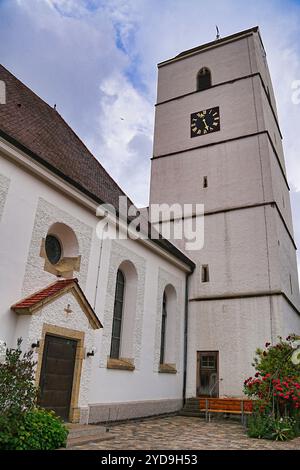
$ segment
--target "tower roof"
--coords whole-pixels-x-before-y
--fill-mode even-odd
[[[248,36],[254,33],[258,32],[260,39],[261,39],[259,32],[259,27],[257,26],[252,28],[218,39],[184,51],[180,53],[174,57],[159,63],[157,67],[160,67],[174,61],[180,60],[192,55],[202,52],[205,50],[221,46]]]

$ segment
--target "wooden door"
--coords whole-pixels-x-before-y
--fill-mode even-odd
[[[46,335],[43,356],[40,380],[40,390],[39,405],[47,409],[52,410],[64,420],[68,420],[69,417],[74,371],[77,341],[50,335]]]
[[[218,357],[218,351],[201,351],[197,353],[197,396],[206,397],[219,397],[219,384]]]

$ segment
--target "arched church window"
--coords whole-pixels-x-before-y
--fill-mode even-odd
[[[197,91],[201,91],[210,88],[212,85],[211,73],[210,70],[206,67],[204,67],[200,69],[197,75]]]
[[[119,358],[120,354],[121,330],[122,326],[122,322],[124,299],[125,283],[125,279],[124,275],[120,269],[119,269],[117,273],[115,296],[114,308],[113,317],[112,331],[111,344],[110,357],[115,359]]]
[[[165,291],[163,295],[162,314],[161,333],[161,338],[160,357],[160,364],[163,364],[165,359],[165,353],[166,333],[167,313],[167,299]]]
[[[177,315],[178,313],[177,296],[176,291],[173,285],[168,284],[163,291],[163,296],[161,302],[160,322],[161,320],[160,340],[159,372],[176,373],[177,349],[176,332],[178,328],[178,319]]]

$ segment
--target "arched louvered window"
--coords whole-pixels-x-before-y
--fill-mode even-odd
[[[209,69],[205,67],[204,67],[202,68],[201,68],[197,75],[197,91],[200,91],[205,90],[211,87],[212,85],[211,73]]]
[[[160,364],[163,364],[165,360],[165,353],[166,333],[167,313],[167,299],[165,291],[163,297],[162,311],[162,315],[161,332],[161,337],[160,356]]]
[[[119,269],[117,273],[115,296],[112,331],[110,357],[115,359],[119,358],[120,351],[121,333],[122,323],[123,309],[124,299],[125,283],[125,279],[124,275],[120,269]]]

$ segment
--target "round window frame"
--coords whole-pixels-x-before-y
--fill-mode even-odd
[[[58,237],[56,235],[52,234],[47,234],[45,241],[45,252],[47,259],[51,265],[55,266],[56,265],[60,262],[63,256],[63,249],[62,244]],[[59,252],[60,250],[59,257],[58,259],[57,255],[55,258],[54,256],[52,257],[50,252],[50,257],[49,255],[49,251],[47,248],[47,239],[49,240],[50,236],[53,241],[54,239],[56,243],[57,241],[57,246],[59,246]]]

